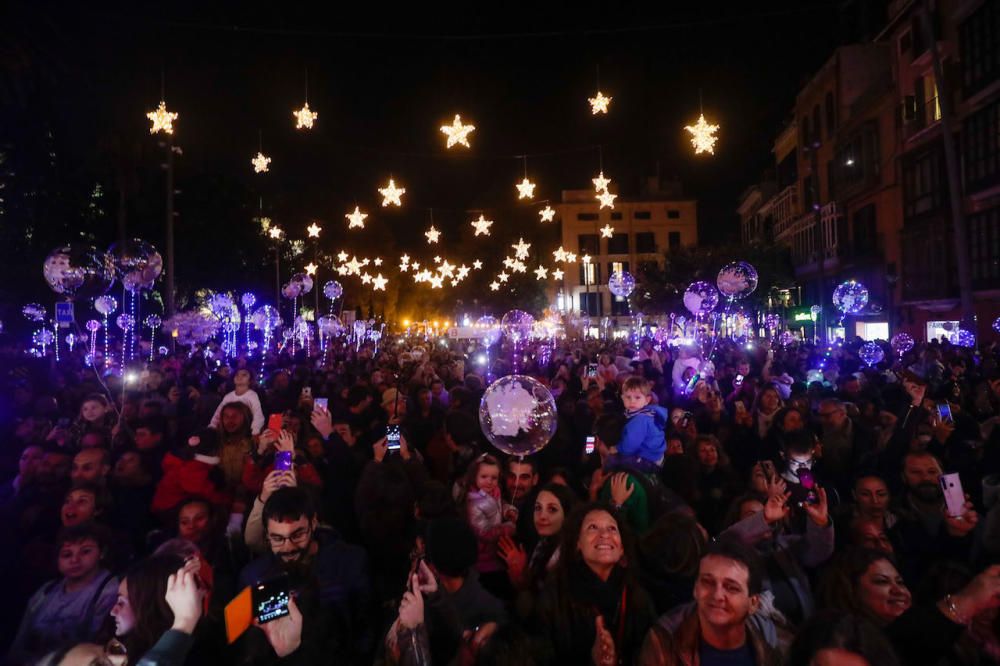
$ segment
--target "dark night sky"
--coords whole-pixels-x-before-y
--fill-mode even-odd
[[[722,3],[709,1],[656,3],[655,9],[579,3],[571,9],[468,2],[451,11],[431,7],[387,19],[389,3],[312,10],[286,1],[266,11],[216,9],[187,11],[175,3],[103,9],[37,4],[15,11],[4,33],[27,53],[29,75],[14,71],[37,87],[25,104],[41,108],[62,138],[62,163],[111,173],[100,149],[110,135],[137,145],[139,176],[156,183],[157,157],[144,115],[159,99],[161,63],[165,71],[167,106],[181,114],[176,142],[185,150],[177,168],[179,233],[190,234],[209,224],[193,202],[214,188],[225,192],[226,224],[251,218],[260,194],[270,215],[298,237],[311,218],[327,221],[332,249],[345,244],[332,236],[356,201],[372,213],[368,230],[352,236],[351,248],[373,247],[391,236],[402,251],[415,244],[433,206],[438,228],[467,227],[470,209],[486,209],[498,221],[494,228],[516,236],[521,224],[537,224],[536,208],[518,205],[513,186],[524,168],[514,155],[529,153],[528,169],[541,199],[558,200],[560,190],[587,187],[598,168],[597,144],[603,146],[604,169],[624,197],[638,194],[639,177],[656,172],[682,182],[686,195],[700,200],[702,242],[720,242],[735,233],[737,196],[770,164],[770,144],[789,111],[802,80],[822,64],[839,40],[837,2]],[[694,156],[682,126],[697,119],[700,89],[706,115],[722,126],[715,157]],[[147,232],[155,243],[161,191],[150,186],[133,195],[131,231]],[[477,126],[471,151],[446,154],[437,128],[457,112]],[[391,173],[408,188],[403,211],[382,214],[376,190]],[[313,132],[295,131],[291,110],[302,105],[305,69],[309,70],[309,104],[321,114]],[[614,97],[609,116],[592,117],[585,99],[595,91],[598,65],[601,89]],[[258,130],[262,131],[265,152],[274,158],[270,174],[255,177],[248,161],[257,150]],[[110,201],[105,239],[114,240],[114,202]]]

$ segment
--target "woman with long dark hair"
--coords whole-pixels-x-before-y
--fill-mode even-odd
[[[110,612],[115,621],[117,638],[126,648],[129,664],[133,664],[148,651],[173,624],[174,616],[165,598],[168,578],[185,564],[179,557],[172,555],[159,555],[142,560],[132,567],[119,585],[118,597]]]
[[[570,664],[594,663],[603,666],[632,663],[644,635],[655,619],[652,601],[638,583],[638,567],[629,533],[610,507],[599,503],[588,503],[572,512],[563,526],[559,562],[547,581],[539,602],[539,624],[550,640],[555,654],[554,662]]]

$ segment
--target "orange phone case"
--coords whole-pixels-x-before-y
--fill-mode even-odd
[[[251,589],[248,585],[224,608],[224,613],[228,643],[232,644],[252,625],[252,598]]]

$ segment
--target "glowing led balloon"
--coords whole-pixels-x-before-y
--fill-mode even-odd
[[[696,316],[703,316],[708,314],[717,306],[719,298],[719,293],[708,281],[698,281],[693,283],[688,287],[683,296],[683,302],[685,306],[690,312]]]
[[[45,308],[39,304],[35,303],[25,305],[22,309],[22,314],[29,320],[35,322],[41,322],[45,320],[46,314]]]
[[[282,287],[282,294],[287,300],[292,300],[296,298],[301,294],[302,288],[302,284],[289,282]]]
[[[209,310],[219,319],[225,321],[233,319],[236,307],[232,299],[228,294],[222,293],[212,295],[208,302]]]
[[[335,300],[343,294],[343,287],[339,282],[330,280],[323,285],[323,293],[329,300]]]
[[[153,314],[146,316],[145,322],[145,326],[149,328],[155,329],[160,327],[162,323],[160,316]]]
[[[781,316],[777,314],[772,313],[765,316],[765,324],[766,328],[771,329],[777,329],[781,327],[782,320]]]
[[[111,296],[106,295],[97,298],[94,303],[94,307],[97,312],[106,316],[110,314],[116,310],[118,306],[116,299]]]
[[[505,336],[515,343],[524,341],[529,339],[535,321],[533,316],[526,312],[521,310],[516,309],[508,312],[503,316],[500,326],[501,330]]]
[[[546,446],[556,431],[557,417],[555,402],[550,391],[534,378],[521,375],[510,375],[497,380],[486,389],[479,406],[479,418],[482,431],[487,438],[497,449],[514,456],[526,456],[537,452]]]
[[[250,310],[254,306],[256,302],[256,298],[254,294],[250,292],[245,292],[241,297],[241,302],[246,310]]]
[[[269,305],[263,305],[256,310],[253,314],[251,320],[256,328],[260,330],[272,330],[280,326],[282,322],[278,311],[273,307]]]
[[[608,285],[609,291],[615,295],[622,298],[626,298],[631,294],[635,287],[635,279],[629,272],[624,270],[612,273],[609,279]]]
[[[296,273],[290,278],[290,283],[296,283],[301,285],[300,294],[307,294],[313,289],[313,280],[311,276],[306,273]]]
[[[797,338],[794,333],[790,331],[784,331],[780,336],[779,340],[782,345],[787,347],[795,343]]]
[[[967,348],[973,348],[976,344],[976,337],[971,331],[959,328],[957,331],[953,332],[949,338],[952,344]]]
[[[101,328],[101,324],[98,320],[91,319],[86,322],[85,328],[93,334]]]
[[[866,287],[862,284],[854,280],[850,280],[839,285],[834,291],[832,300],[834,305],[844,314],[858,314],[867,306],[869,298],[869,293]]]
[[[109,247],[108,252],[115,266],[118,278],[126,289],[133,292],[151,288],[163,270],[162,257],[152,245],[140,239],[132,239],[113,244]]]
[[[126,331],[133,329],[135,326],[135,320],[133,316],[129,314],[124,313],[117,316],[116,323],[121,330]]]
[[[898,355],[902,355],[913,349],[915,343],[913,337],[903,331],[894,335],[890,341],[891,347],[895,350]]]
[[[758,284],[758,272],[750,263],[743,261],[734,261],[724,266],[717,275],[716,284],[718,291],[731,300],[741,299],[754,292]]]
[[[55,249],[47,256],[43,264],[43,275],[53,292],[69,297],[92,298],[105,293],[114,281],[114,265],[106,253],[99,251],[92,246],[69,244]]]
[[[329,315],[318,318],[317,325],[323,336],[332,337],[340,335],[344,329],[343,325],[337,317],[333,315]]]
[[[860,349],[858,355],[870,368],[883,361],[885,354],[881,346],[875,342],[866,342]]]

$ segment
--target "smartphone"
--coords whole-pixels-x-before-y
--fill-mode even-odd
[[[283,414],[270,414],[268,422],[267,429],[274,431],[275,433],[279,433],[283,427]]]
[[[263,624],[280,618],[289,615],[289,602],[290,596],[289,581],[287,576],[280,576],[273,579],[255,584],[252,589],[252,606],[254,616],[259,623]]]
[[[328,399],[326,398],[317,397],[314,401],[314,408],[319,409],[324,411],[328,411]]]
[[[958,473],[949,473],[941,476],[939,480],[943,493],[948,513],[952,517],[962,516],[964,513],[965,498],[960,478]]]
[[[312,396],[312,390],[310,386],[304,386],[301,391],[301,397],[306,398],[311,398]]]
[[[741,386],[744,380],[744,375],[738,373],[734,381],[734,386]]]
[[[800,484],[807,492],[805,503],[816,505],[819,501],[819,499],[815,489],[815,479],[811,470],[805,469],[801,469],[797,471]]]
[[[589,436],[586,438],[585,449],[585,454],[589,456],[594,453],[595,448],[596,436]]]
[[[293,455],[291,451],[279,451],[275,453],[274,470],[277,471],[289,471],[292,469]]]
[[[387,426],[386,435],[387,451],[397,451],[401,448],[400,439],[400,426],[397,424],[391,424]]]
[[[949,402],[942,402],[937,404],[937,408],[938,414],[942,422],[947,423],[953,423],[953,418]]]
[[[587,367],[587,378],[597,378],[597,363],[590,363]]]
[[[692,416],[691,412],[684,412],[684,413],[678,424],[678,429],[686,429],[689,423]]]
[[[695,373],[691,378],[688,383],[686,387],[686,393],[691,393],[694,389],[696,385],[701,378],[700,373]]]

